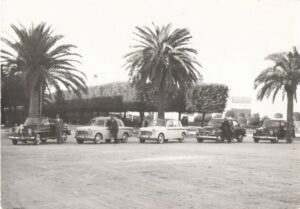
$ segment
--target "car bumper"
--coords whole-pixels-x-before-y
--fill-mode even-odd
[[[91,141],[95,139],[94,138],[87,136],[77,136],[74,138],[81,140],[87,141]]]
[[[9,136],[9,139],[12,140],[23,141],[30,140],[34,140],[34,136]]]
[[[274,140],[277,138],[273,136],[253,136],[254,139],[263,140]]]

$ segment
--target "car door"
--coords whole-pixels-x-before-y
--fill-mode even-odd
[[[173,139],[176,133],[174,133],[175,131],[173,126],[173,122],[172,120],[168,120],[166,124],[166,134],[165,138],[168,139]]]
[[[180,125],[179,121],[173,120],[174,135],[173,137],[176,138],[180,138],[181,136],[182,131],[183,131],[181,126]]]
[[[112,137],[112,136],[109,129],[108,124],[108,120],[100,120],[98,121],[99,129],[100,127],[103,131],[102,132],[104,133],[102,133],[104,141],[106,139],[111,139]]]

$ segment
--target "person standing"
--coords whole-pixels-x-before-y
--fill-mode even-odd
[[[118,125],[116,120],[112,115],[110,119],[108,122],[108,126],[110,130],[111,134],[114,139],[114,143],[118,143],[119,142],[118,139],[118,128],[119,130]]]
[[[57,142],[58,143],[60,144],[63,143],[62,137],[63,133],[63,124],[64,124],[62,119],[60,118],[59,114],[56,115],[55,126],[55,130]]]
[[[221,125],[222,136],[222,140],[226,139],[228,141],[226,142],[231,142],[231,138],[232,136],[231,132],[232,132],[231,128],[231,124],[230,123],[227,119],[228,118],[224,118],[224,120]]]

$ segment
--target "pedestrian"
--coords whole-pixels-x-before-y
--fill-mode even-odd
[[[116,120],[112,115],[110,119],[108,122],[108,126],[111,134],[114,140],[114,143],[118,143],[119,142],[118,139],[118,128],[119,130],[118,125]]]
[[[231,142],[232,134],[232,130],[231,126],[232,127],[230,123],[227,119],[228,118],[224,118],[224,120],[221,125],[221,127],[222,135],[221,133],[222,141],[227,140],[227,142]]]
[[[58,143],[60,144],[63,143],[62,137],[63,133],[63,124],[64,124],[62,119],[60,118],[59,114],[56,115],[55,126],[55,130],[57,142]]]

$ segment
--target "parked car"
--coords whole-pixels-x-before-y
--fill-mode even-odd
[[[222,142],[225,140],[222,138],[222,134],[221,125],[224,120],[223,118],[214,118],[209,121],[207,126],[200,128],[196,134],[197,140],[200,144],[201,143],[205,140],[212,140],[218,142]],[[231,143],[234,139],[237,139],[237,142],[241,142],[243,141],[243,137],[246,136],[246,129],[242,127],[241,126],[237,120],[228,117],[228,121],[232,124],[232,138],[227,142]]]
[[[269,120],[265,120],[262,126],[262,127],[255,129],[253,133],[253,138],[255,143],[257,143],[260,141],[269,141],[272,143],[278,143],[279,140],[286,140],[287,143],[291,143],[293,140],[293,138],[291,139],[290,140],[285,138],[286,134],[286,121],[281,119],[271,119]],[[295,137],[295,132],[294,130],[293,137]]]
[[[112,136],[110,131],[108,127],[107,128],[107,123],[110,119],[110,117],[95,117],[90,121],[88,126],[78,127],[75,133],[75,137],[77,141],[77,143],[81,144],[85,141],[93,141],[94,143],[111,142]],[[118,139],[121,139],[121,142],[125,143],[128,141],[128,137],[132,136],[133,130],[133,128],[124,126],[124,124],[122,120],[116,118],[117,123],[119,128],[118,135]]]
[[[15,146],[16,145],[20,142],[26,143],[30,141],[37,145],[41,143],[46,143],[48,139],[49,140],[57,140],[57,143],[62,143],[67,141],[67,135],[71,135],[71,130],[67,124],[64,124],[64,128],[63,132],[62,141],[60,141],[56,139],[55,128],[55,119],[43,118],[44,119],[38,118],[27,118],[24,124],[22,124],[11,129],[10,128],[9,138]]]
[[[140,143],[144,143],[147,140],[157,141],[159,144],[168,142],[168,140],[178,140],[179,142],[183,142],[188,132],[187,128],[182,127],[181,122],[177,120],[165,119],[155,119],[157,120],[152,120],[147,127],[140,128]]]

